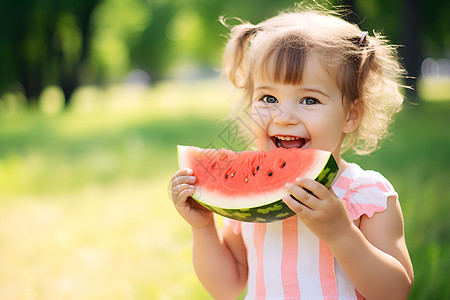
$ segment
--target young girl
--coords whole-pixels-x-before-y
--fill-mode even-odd
[[[288,195],[282,199],[297,215],[283,221],[265,224],[244,223],[228,220],[219,228],[212,213],[191,200],[196,179],[191,169],[181,169],[172,178],[172,198],[178,212],[192,226],[194,267],[202,284],[215,299],[235,299],[247,287],[247,299],[407,299],[413,283],[413,270],[404,237],[402,214],[397,194],[390,183],[380,173],[362,170],[358,165],[344,161],[341,156],[342,151],[351,148],[361,154],[373,151],[395,112],[399,110],[403,99],[399,92],[398,80],[403,73],[395,57],[395,49],[379,36],[370,35],[338,17],[337,13],[321,10],[300,10],[281,14],[256,25],[245,23],[233,27],[224,55],[224,71],[235,87],[243,89],[252,119],[252,132],[257,148],[266,151],[279,147],[315,148],[332,152],[341,169],[330,190],[314,180],[299,178],[285,186]]]

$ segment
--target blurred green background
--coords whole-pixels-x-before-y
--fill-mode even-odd
[[[225,147],[223,132],[229,123],[222,121],[230,112],[230,104],[241,96],[220,74],[220,60],[227,30],[216,20],[222,15],[258,22],[294,5],[295,1],[141,0],[18,0],[0,2],[0,299],[210,299],[197,280],[191,264],[191,244],[190,229],[175,212],[167,194],[171,175],[176,169],[176,144]],[[331,3],[348,5],[359,15],[348,14],[349,21],[360,23],[363,30],[380,30],[395,43],[405,45],[399,49],[412,79],[406,81],[416,89],[408,94],[404,110],[398,115],[390,137],[382,143],[382,148],[369,156],[359,157],[350,153],[345,156],[365,168],[380,171],[393,183],[399,193],[404,213],[406,236],[415,271],[415,283],[410,299],[450,299],[450,218],[450,189],[447,182],[450,177],[450,24],[447,19],[450,12],[450,2],[442,0],[417,1],[357,0]]]

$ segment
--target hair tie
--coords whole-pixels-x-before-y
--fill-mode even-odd
[[[359,43],[362,47],[363,46],[367,43],[366,42],[368,34],[368,31],[363,31],[360,38]]]

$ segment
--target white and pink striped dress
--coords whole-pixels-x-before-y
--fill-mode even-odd
[[[354,299],[364,299],[355,289],[325,243],[319,240],[301,221],[298,217],[292,217],[282,221],[265,224],[247,223],[229,220],[224,220],[224,226],[232,226],[236,234],[241,231],[247,251],[249,271],[248,278],[248,291],[245,299],[291,299],[337,299],[341,300]],[[384,211],[387,206],[387,197],[392,196],[397,197],[397,194],[388,180],[378,173],[373,171],[365,171],[355,164],[350,164],[332,186],[333,190],[345,203],[351,218],[355,220],[364,214],[371,217],[374,213]]]

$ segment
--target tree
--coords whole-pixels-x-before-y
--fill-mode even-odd
[[[65,102],[67,106],[74,90],[78,85],[78,74],[81,64],[87,57],[90,38],[90,15],[97,4],[98,0],[73,1],[69,0],[19,0],[15,1],[2,1],[0,8],[1,13],[0,26],[5,29],[0,36],[2,42],[0,48],[0,63],[3,67],[0,74],[0,89],[5,91],[13,82],[20,82],[29,105],[35,105],[40,94],[46,85],[52,83],[61,86],[65,96]]]

